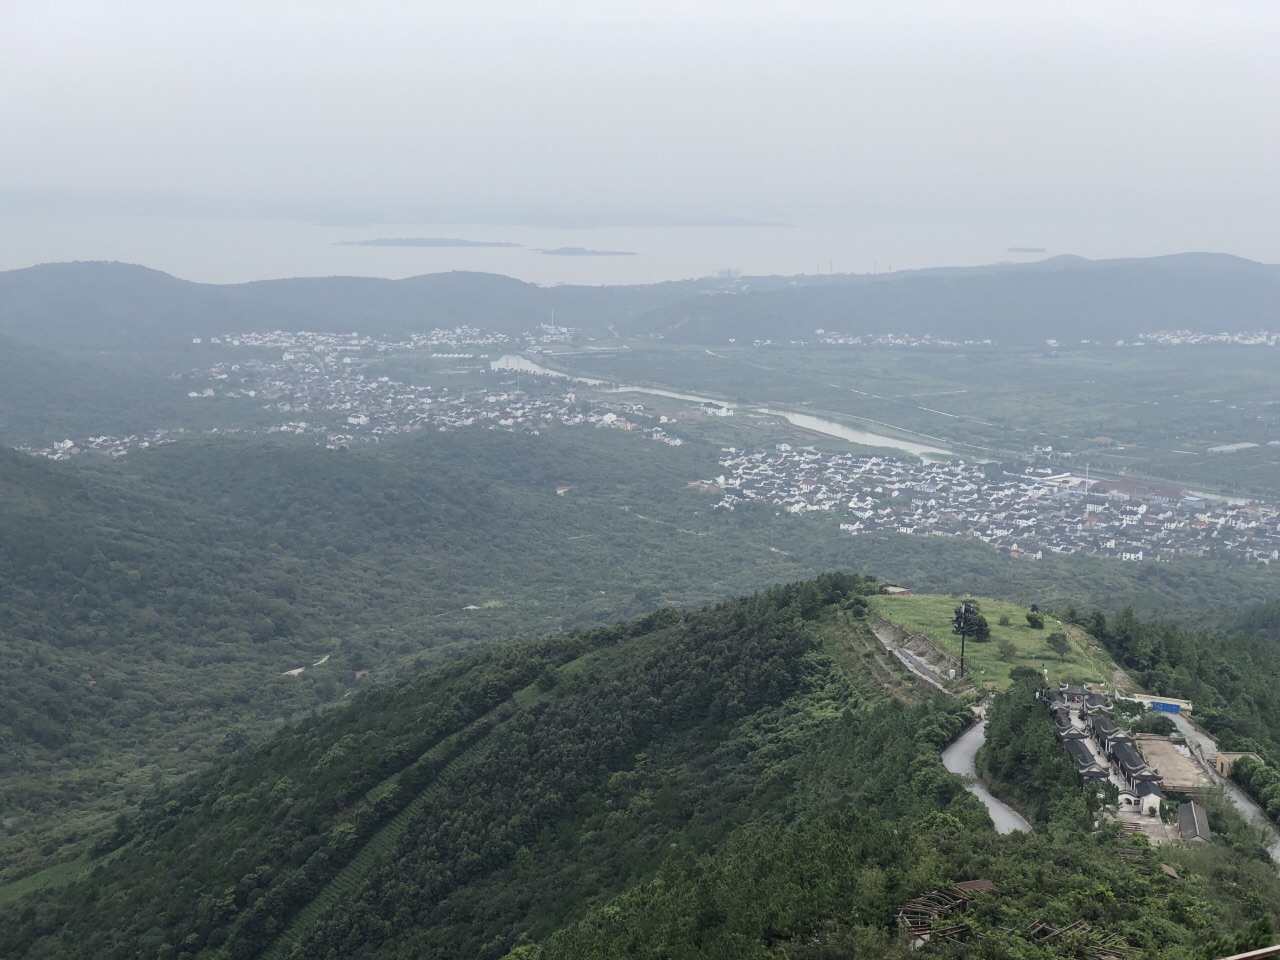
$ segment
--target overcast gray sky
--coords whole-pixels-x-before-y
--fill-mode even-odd
[[[28,211],[155,208],[384,217],[435,210],[452,220],[560,216],[739,217],[784,220],[900,216],[1094,218],[1098,224],[1203,225],[1207,246],[1278,260],[1275,225],[1280,222],[1280,5],[1270,0],[1200,2],[760,2],[378,2],[80,2],[6,0],[0,7],[0,209]]]

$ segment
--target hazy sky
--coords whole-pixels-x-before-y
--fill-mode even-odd
[[[1089,225],[1158,239],[1162,230],[1205,238],[1199,246],[1279,261],[1280,187],[1280,3],[1223,0],[1136,2],[718,2],[353,2],[80,2],[6,0],[0,11],[0,212],[229,212],[250,215],[501,220],[743,217],[789,221],[948,217]]]

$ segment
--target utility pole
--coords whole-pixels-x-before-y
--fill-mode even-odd
[[[954,608],[953,627],[953,632],[959,635],[961,639],[961,648],[959,677],[963,679],[965,667],[965,644],[967,637],[970,633],[976,633],[976,611],[973,602],[966,600],[960,605]]]

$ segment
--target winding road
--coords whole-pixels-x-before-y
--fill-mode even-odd
[[[1280,833],[1260,806],[1234,783],[1221,777],[1213,772],[1214,781],[1222,787],[1227,798],[1250,824],[1261,829],[1268,852],[1276,863],[1280,865]],[[1207,759],[1217,755],[1217,746],[1214,739],[1179,713],[1170,716],[1182,734],[1197,747],[1208,768],[1213,771],[1213,765]]]
[[[1025,819],[1010,807],[994,797],[976,778],[975,755],[985,740],[985,720],[980,720],[943,751],[942,760],[947,771],[968,777],[967,789],[985,805],[999,833],[1006,834],[1018,831],[1028,831],[1032,828]]]
[[[1029,823],[1014,810],[993,796],[976,778],[975,757],[985,740],[985,720],[980,720],[943,751],[942,758],[946,770],[969,778],[967,789],[986,806],[998,832],[1004,834],[1031,829]],[[1259,805],[1233,783],[1220,777],[1214,773],[1214,781],[1223,788],[1225,795],[1247,821],[1261,831],[1265,845],[1273,860],[1280,864],[1280,833]],[[1174,714],[1173,719],[1186,738],[1198,746],[1201,756],[1208,757],[1216,755],[1217,747],[1213,739],[1182,716]]]

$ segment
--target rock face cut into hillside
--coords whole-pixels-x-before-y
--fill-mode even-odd
[[[958,686],[951,679],[951,670],[959,677],[959,660],[922,634],[913,633],[881,617],[877,617],[869,624],[876,638],[915,675],[928,684],[944,692],[951,692],[951,688]]]

